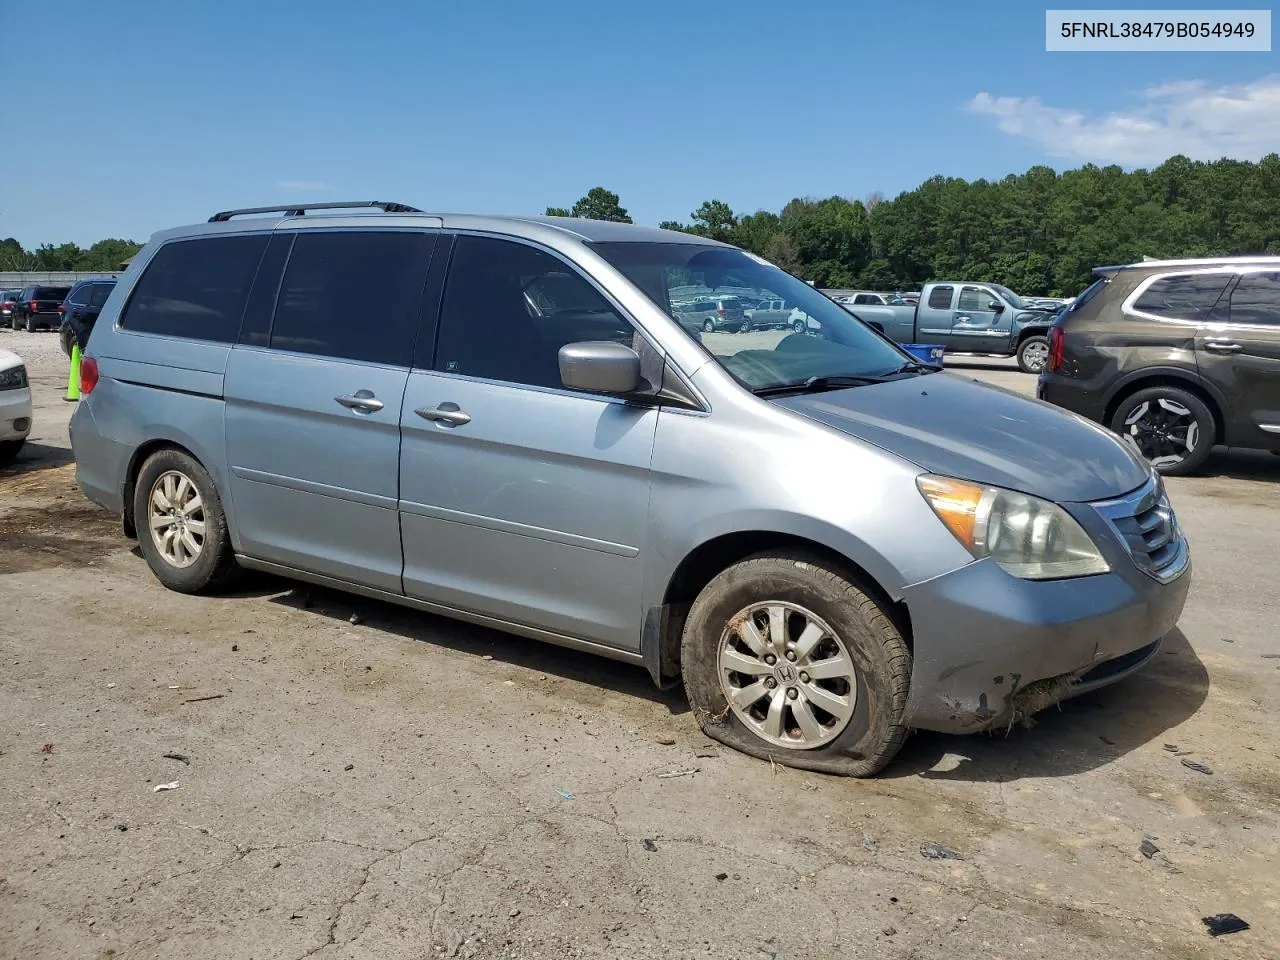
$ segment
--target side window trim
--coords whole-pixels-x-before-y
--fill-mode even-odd
[[[435,334],[429,371],[437,375],[500,383],[508,387],[543,392],[553,392],[565,395],[619,403],[628,402],[622,398],[569,389],[565,387],[551,387],[473,376],[434,369],[438,354],[439,337],[442,326],[440,322],[452,267],[453,255],[458,237],[470,236],[515,243],[548,255],[564,264],[566,268],[589,285],[632,329],[633,333],[647,342],[650,348],[665,364],[668,360],[667,355],[635,320],[600,283],[579,265],[558,251],[526,238],[511,235],[475,230],[458,230],[451,245],[449,262],[450,272],[446,274],[440,290],[439,310],[436,316]]]
[[[1215,316],[1228,291],[1233,288],[1239,275],[1238,271],[1219,267],[1198,270],[1173,270],[1166,272],[1154,273],[1139,283],[1121,304],[1121,311],[1123,315],[1159,322],[1194,327],[1199,327]],[[1206,320],[1192,320],[1156,315],[1136,308],[1135,304],[1156,282],[1177,277],[1223,275],[1225,279],[1219,295]]]

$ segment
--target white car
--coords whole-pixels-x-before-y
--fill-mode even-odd
[[[32,420],[32,401],[26,369],[22,359],[11,351],[0,348],[0,467],[14,460],[30,431]]]

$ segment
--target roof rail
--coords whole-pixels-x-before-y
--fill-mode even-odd
[[[378,208],[387,213],[423,213],[418,209],[401,203],[378,201],[350,201],[346,202],[326,202],[282,205],[239,209],[217,212],[207,222],[225,222],[236,216],[270,213],[283,213],[285,217],[304,216],[307,210],[344,209],[355,208]]]

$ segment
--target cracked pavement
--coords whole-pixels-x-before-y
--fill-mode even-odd
[[[1196,585],[1180,630],[1151,667],[1128,682],[1045,713],[1032,728],[967,739],[918,734],[881,780],[856,782],[789,770],[706,745],[680,692],[658,693],[640,669],[269,576],[250,578],[236,595],[193,599],[160,588],[110,519],[85,506],[74,487],[55,369],[35,369],[38,437],[30,454],[0,480],[0,958],[498,958],[647,957],[818,958],[1280,958],[1280,742],[1277,652],[1275,492],[1280,458],[1224,456],[1217,475],[1169,484],[1195,551]],[[1213,940],[1199,918],[1231,910],[1253,929]],[[962,369],[1026,391],[1034,383],[1000,364],[967,363]],[[959,851],[964,860],[926,860],[919,850],[929,840]],[[1183,767],[1182,758],[1208,763],[1212,776]],[[1138,851],[1145,836],[1160,848],[1149,860]]]

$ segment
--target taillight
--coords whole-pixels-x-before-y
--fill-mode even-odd
[[[723,308],[717,308],[715,312],[718,316],[723,317],[726,315],[726,310]]]
[[[39,311],[39,301],[32,301],[30,304],[30,312],[34,313]]]
[[[1051,373],[1057,373],[1062,364],[1065,338],[1065,330],[1061,327],[1055,326],[1050,329],[1049,340],[1049,356],[1046,370]]]
[[[61,314],[65,313],[66,307],[64,303],[60,303],[57,307],[57,311]]]
[[[90,394],[95,387],[99,379],[99,370],[95,359],[88,357],[82,357],[80,367],[80,378],[79,391],[82,396]]]

